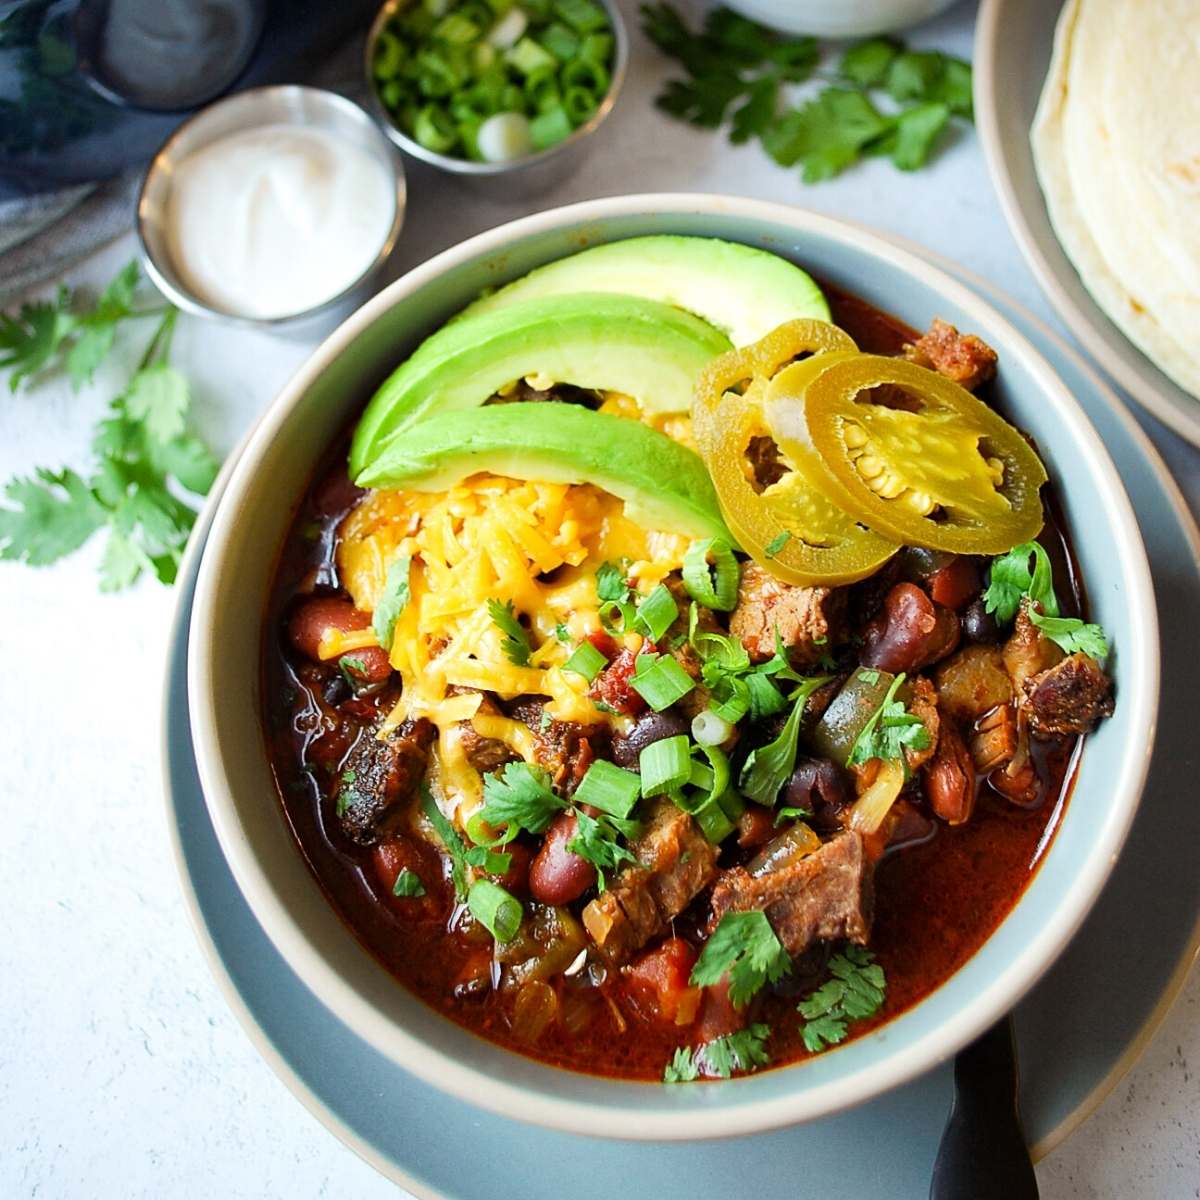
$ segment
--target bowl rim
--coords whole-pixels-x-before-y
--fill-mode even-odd
[[[486,179],[516,172],[542,164],[577,146],[600,127],[614,108],[627,73],[630,43],[623,17],[614,0],[598,0],[610,20],[614,39],[612,68],[609,87],[591,117],[561,141],[542,150],[500,162],[483,162],[440,153],[427,148],[402,131],[383,102],[372,69],[372,62],[377,41],[389,19],[413,0],[384,0],[369,29],[363,49],[363,77],[368,106],[385,136],[408,155],[449,173],[476,179]]]
[[[135,232],[141,261],[152,282],[174,306],[192,315],[216,319],[235,326],[263,329],[282,329],[303,324],[337,310],[385,265],[395,249],[407,214],[407,180],[403,160],[376,120],[363,106],[336,91],[311,85],[286,83],[264,85],[229,93],[203,106],[177,125],[160,144],[149,161],[139,183],[135,207]],[[386,162],[392,176],[391,192],[394,206],[389,228],[375,256],[360,274],[333,295],[315,305],[270,317],[256,317],[214,305],[201,299],[178,279],[175,272],[164,268],[154,254],[146,230],[148,222],[148,192],[157,174],[171,170],[176,143],[222,108],[237,107],[252,109],[255,103],[277,97],[295,97],[304,95],[340,112],[378,140],[381,160]],[[247,129],[280,123],[276,120],[250,122],[242,128]]]
[[[1200,397],[1193,398],[1114,324],[1087,293],[1094,315],[1081,307],[1065,285],[1061,274],[1044,252],[1026,214],[1032,204],[1017,190],[1001,128],[999,56],[1008,39],[1002,23],[1011,15],[1010,0],[983,0],[978,15],[973,49],[975,121],[989,175],[1008,228],[1041,289],[1071,333],[1098,364],[1138,405],[1193,445],[1200,446]],[[1050,230],[1068,268],[1087,292],[1052,226]],[[1035,173],[1036,205],[1044,211],[1046,207]],[[1130,362],[1118,349],[1125,345],[1138,358]],[[1171,399],[1172,393],[1191,401],[1190,408]]]
[[[1095,429],[1045,358],[991,305],[919,257],[858,226],[790,206],[729,196],[666,193],[614,197],[561,207],[510,222],[451,247],[396,281],[346,321],[311,356],[266,410],[249,438],[216,511],[199,573],[190,636],[188,691],[198,770],[214,828],[238,885],[279,953],[331,1011],[372,1046],[432,1085],[494,1112],[566,1132],[640,1140],[684,1140],[752,1134],[815,1118],[852,1106],[905,1082],[947,1058],[1006,1013],[1042,975],[1081,924],[1107,878],[1131,824],[1148,770],[1159,692],[1157,617],[1147,558],[1130,502]],[[449,271],[533,235],[614,218],[649,214],[671,217],[721,215],[792,228],[862,251],[916,277],[952,304],[973,314],[1021,356],[1075,417],[1074,448],[1088,455],[1116,510],[1115,540],[1125,548],[1120,558],[1128,593],[1133,645],[1122,647],[1122,661],[1132,664],[1123,683],[1123,703],[1130,706],[1134,743],[1146,750],[1124,756],[1113,787],[1119,801],[1110,805],[1066,902],[1056,907],[1004,973],[986,983],[971,1000],[938,1028],[922,1034],[883,1059],[846,1076],[757,1101],[652,1112],[534,1092],[432,1049],[371,1003],[326,961],[273,889],[237,818],[232,785],[220,755],[215,713],[210,704],[215,646],[208,613],[221,597],[222,562],[237,535],[239,506],[260,460],[299,401],[332,360],[393,305]]]

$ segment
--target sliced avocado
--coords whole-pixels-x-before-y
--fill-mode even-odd
[[[623,499],[630,518],[643,526],[702,538],[716,536],[735,544],[721,517],[716,494],[706,467],[695,452],[639,421],[595,412],[574,404],[549,402],[522,402],[437,413],[390,439],[355,480],[360,487],[399,487],[420,491],[443,491],[478,472],[546,482],[593,484]]]
[[[436,412],[480,406],[497,391],[529,374],[590,389],[618,391],[635,397],[648,412],[686,412],[690,407],[694,382],[707,361],[731,347],[725,336],[698,318],[663,303],[601,292],[534,298],[449,323],[427,339],[384,383],[369,404],[355,432],[350,455],[351,474],[357,475],[369,464],[384,438]]]
[[[777,255],[745,245],[711,238],[664,235],[635,238],[596,246],[539,268],[469,306],[461,316],[466,318],[529,299],[582,291],[623,293],[653,299],[690,311],[726,333],[736,347],[757,341],[779,325],[799,317],[830,321],[830,310],[817,284],[800,268]]]

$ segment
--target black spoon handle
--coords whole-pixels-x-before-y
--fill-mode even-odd
[[[934,1166],[929,1200],[1037,1200],[1040,1192],[1019,1119],[1017,1103],[1017,1064],[1011,1017],[1006,1017],[961,1051],[955,1059],[955,1097]]]

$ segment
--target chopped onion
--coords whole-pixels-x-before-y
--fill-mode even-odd
[[[533,146],[528,119],[519,112],[500,112],[486,119],[479,127],[476,137],[476,141],[480,156],[486,162],[505,162],[520,158],[530,153]]]
[[[881,761],[876,777],[857,799],[850,812],[849,827],[863,835],[873,834],[879,829],[904,786],[905,776],[902,764],[898,761]]]
[[[486,39],[491,45],[500,49],[506,49],[514,45],[524,34],[528,25],[527,14],[519,7],[513,7],[495,22]]]
[[[721,746],[733,735],[735,728],[733,724],[711,709],[705,709],[696,715],[692,721],[691,732],[693,739],[702,746]]]

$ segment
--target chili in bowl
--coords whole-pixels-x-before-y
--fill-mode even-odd
[[[827,220],[737,200],[610,200],[517,223],[440,257],[392,287],[333,337],[271,410],[238,466],[200,573],[192,688],[202,779],[222,843],[258,918],[302,977],[356,1031],[434,1083],[497,1110],[577,1132],[675,1138],[747,1132],[829,1112],[872,1095],[945,1057],[1013,1002],[1060,950],[1096,894],[1130,820],[1146,762],[1155,693],[1154,613],[1143,552],[1124,496],[1088,423],[1038,356],[988,307],[909,256]],[[582,254],[566,254],[578,228],[604,231]],[[505,280],[489,279],[489,257],[503,249]],[[762,248],[786,237],[788,259]]]

